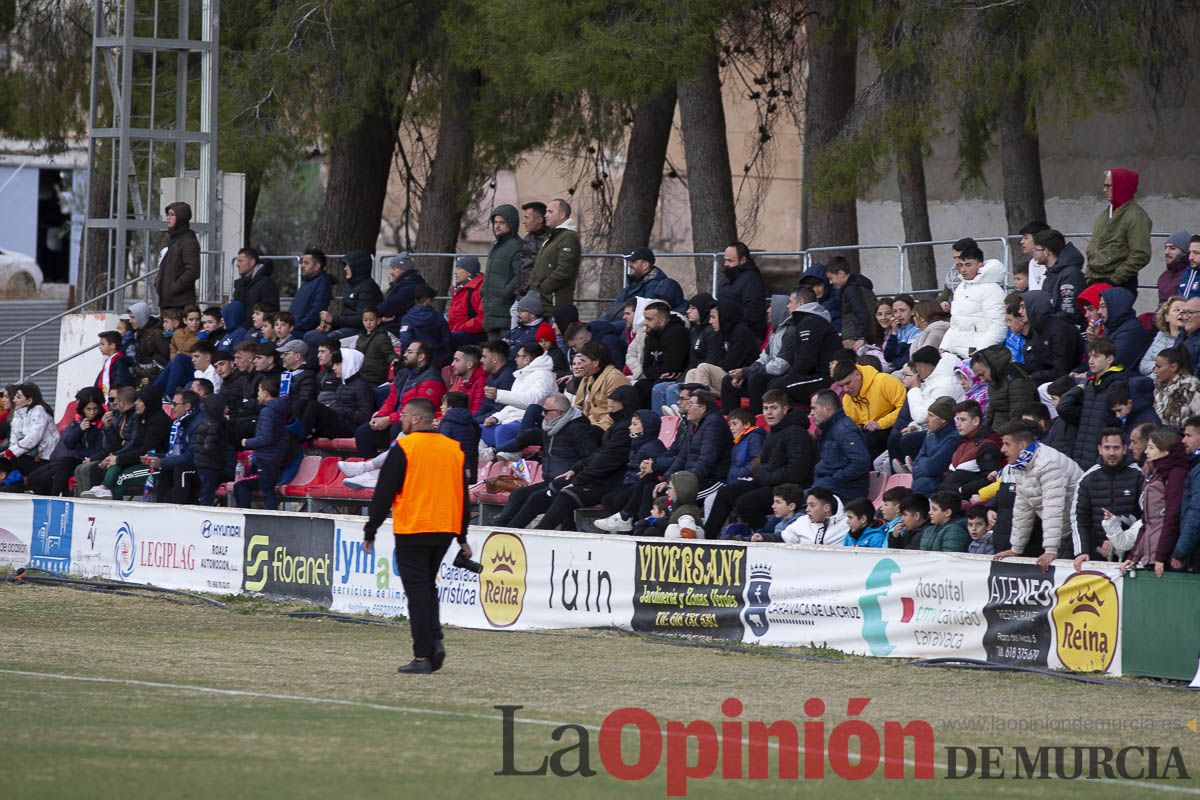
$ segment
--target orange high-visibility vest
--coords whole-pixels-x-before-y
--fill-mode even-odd
[[[409,534],[439,532],[457,533],[462,529],[463,507],[464,455],[458,442],[438,433],[421,431],[404,436],[396,445],[404,450],[407,462],[403,487],[393,500],[392,508],[393,530],[395,534]]]

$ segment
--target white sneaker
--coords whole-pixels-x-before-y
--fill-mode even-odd
[[[680,417],[681,415],[678,409],[677,405],[671,404],[669,405],[664,405],[660,407],[661,416],[667,416]]]
[[[370,462],[365,461],[357,462],[339,461],[337,467],[342,474],[348,477],[352,477],[360,475],[365,472]]]
[[[496,460],[496,451],[491,447],[486,445],[481,442],[479,449],[479,458],[480,462],[492,462]]]
[[[105,485],[98,485],[89,490],[81,493],[81,497],[85,497],[97,499],[113,499],[113,494]]]
[[[521,454],[516,452],[499,452],[495,454],[497,459],[512,462],[518,461],[521,457]]]
[[[592,524],[597,528],[604,531],[617,533],[620,532],[627,532],[632,530],[632,522],[626,519],[618,512],[608,517],[596,520]]]

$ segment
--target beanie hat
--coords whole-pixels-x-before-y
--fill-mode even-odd
[[[543,321],[536,330],[535,341],[547,341],[555,342],[556,338],[555,329],[549,322]]]
[[[524,311],[540,317],[543,313],[543,306],[539,295],[535,292],[530,292],[517,303],[517,311]]]
[[[1173,245],[1185,253],[1188,251],[1191,238],[1191,234],[1186,230],[1180,230],[1171,234],[1167,239],[1165,244]]]
[[[955,403],[949,396],[942,396],[933,401],[928,408],[928,413],[933,414],[947,421],[951,421],[955,413]]]
[[[470,255],[462,255],[456,257],[454,266],[458,269],[462,269],[467,272],[472,276],[477,275],[481,269],[480,261],[476,256]]]

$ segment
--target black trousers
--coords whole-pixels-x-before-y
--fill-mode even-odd
[[[318,402],[313,401],[305,405],[301,418],[301,422],[306,433],[313,436],[333,438],[347,438],[355,435],[356,425],[344,416],[332,409]]]
[[[436,583],[436,577],[443,559],[454,537],[449,534],[428,533],[396,535],[394,552],[397,570],[407,595],[414,658],[430,658],[433,654],[435,643],[443,639]]]
[[[547,482],[540,482],[527,486],[518,488],[511,492],[504,508],[493,522],[496,526],[524,528],[528,526],[535,517],[546,512],[551,506],[553,499],[546,491],[552,486]]]
[[[577,509],[590,507],[600,502],[605,496],[611,484],[594,486],[570,486],[556,493],[538,528],[549,530],[576,530],[574,517],[574,513]]]
[[[746,396],[749,400],[749,410],[756,415],[762,412],[762,395],[767,389],[772,379],[765,371],[755,371],[746,377],[741,387],[737,388],[732,385],[732,379],[728,376],[722,379],[721,396],[722,410],[726,413],[733,409],[740,407],[740,399]]]
[[[704,523],[706,538],[719,538],[721,528],[725,525],[730,514],[736,509],[739,518],[754,530],[759,530],[770,512],[773,498],[773,487],[759,486],[747,481],[742,481],[726,485],[718,491],[708,517]]]

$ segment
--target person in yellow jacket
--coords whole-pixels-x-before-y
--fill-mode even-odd
[[[470,559],[471,549],[467,541],[468,513],[463,451],[458,443],[434,430],[434,407],[427,399],[413,399],[406,404],[400,416],[403,435],[390,450],[380,470],[364,530],[364,551],[373,554],[376,531],[390,514],[395,540],[395,563],[408,598],[410,627],[413,644],[413,661],[399,667],[398,672],[408,674],[427,674],[441,669],[445,656],[435,577],[452,540],[456,536],[463,556]]]
[[[835,357],[832,373],[834,384],[842,394],[842,406],[845,413],[862,431],[872,458],[876,457],[886,449],[888,436],[906,400],[906,389],[898,379],[868,366],[857,365],[850,351],[846,351],[846,357]]]

